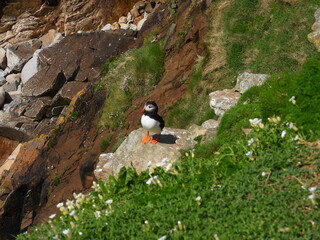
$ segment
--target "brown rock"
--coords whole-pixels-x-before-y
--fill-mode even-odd
[[[146,3],[142,1],[138,1],[134,6],[134,8],[138,9],[136,10],[141,10],[145,8],[146,4]]]
[[[138,24],[143,18],[143,16],[138,16],[140,17],[136,17],[133,22],[134,25],[138,25]]]
[[[24,115],[30,118],[32,118],[38,121],[39,120],[41,120],[45,114],[47,109],[49,106],[51,102],[51,98],[47,97],[40,97],[42,98],[38,98],[31,104],[30,108],[29,106],[24,114]]]
[[[126,24],[127,22],[127,17],[123,16],[119,18],[119,21],[118,19],[119,24],[124,23]]]
[[[149,13],[153,12],[154,8],[153,8],[151,3],[148,3],[145,8],[145,12],[148,13]]]
[[[117,30],[121,28],[120,24],[117,22],[113,23],[111,26],[111,30]]]
[[[136,18],[140,16],[140,14],[138,10],[139,9],[134,8],[130,10],[130,12],[133,18]]]
[[[8,158],[19,143],[20,142],[16,141],[0,136],[0,167],[4,162],[7,158]],[[1,172],[0,174],[1,176]]]

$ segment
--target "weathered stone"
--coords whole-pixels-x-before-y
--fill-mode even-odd
[[[145,8],[145,12],[148,13],[149,13],[153,12],[154,8],[154,6],[153,8],[151,3],[148,3]]]
[[[0,76],[0,87],[4,85],[6,83],[6,79],[4,77]]]
[[[16,141],[23,142],[30,140],[30,136],[29,136],[23,132],[11,127],[5,126],[0,125],[0,136]]]
[[[117,22],[113,23],[111,26],[111,30],[116,30],[121,28],[120,24]]]
[[[8,66],[7,65],[6,50],[4,48],[0,48],[0,68],[4,69]]]
[[[41,47],[41,41],[37,39],[32,39],[34,40],[31,40],[14,45],[8,48],[7,49],[6,53],[7,59],[7,65],[10,70],[18,71],[22,71],[21,70],[23,66],[32,56],[35,51]]]
[[[263,84],[270,76],[271,75],[263,74],[256,74],[245,72],[238,75],[237,80],[236,89],[240,91],[240,93],[243,93],[250,88],[254,86],[258,86]]]
[[[103,31],[107,31],[111,30],[111,26],[112,28],[111,24],[107,24],[100,30]]]
[[[3,88],[1,86],[0,89],[0,109],[2,109],[5,102],[5,92]]]
[[[64,108],[66,106],[57,106],[55,107],[51,107],[47,110],[46,115],[46,117],[50,118],[56,116],[60,115],[60,114]]]
[[[5,92],[10,92],[17,91],[19,84],[19,82],[14,82],[8,83],[10,82],[6,82],[2,87]]]
[[[130,24],[129,27],[131,30],[136,31],[137,31],[137,26],[134,24]]]
[[[31,78],[26,82],[22,90],[23,95],[26,96],[36,96],[34,97],[43,96],[54,96],[60,89],[64,84],[66,81],[66,79],[62,71],[57,71],[57,69],[51,68],[47,68],[37,73]]]
[[[228,110],[234,106],[235,106],[239,99],[241,95],[240,93],[230,89],[226,89],[221,91],[216,91],[209,94],[210,100],[210,106],[214,111],[217,116],[221,116]]]
[[[217,129],[219,125],[219,121],[218,120],[210,119],[208,120],[204,122],[203,122],[201,126],[206,129]]]
[[[71,101],[72,99],[79,91],[84,90],[91,84],[87,82],[69,82],[65,84],[61,89],[55,96],[52,101],[51,107],[52,105],[52,107],[64,105],[68,105]]]
[[[129,24],[124,23],[120,23],[120,28],[125,30],[129,29]]]
[[[19,73],[15,74],[11,74],[6,76],[6,81],[9,83],[17,82],[19,84],[21,80],[21,74]]]
[[[20,142],[16,141],[0,136],[0,167],[3,165],[6,160],[11,154],[19,143]],[[1,176],[1,171],[2,173],[1,168],[0,169],[0,174]]]
[[[33,76],[38,72],[40,67],[39,54],[41,51],[41,49],[39,49],[35,51],[32,58],[26,63],[22,69],[21,74],[21,79],[23,84],[24,84]]]
[[[138,1],[134,6],[135,9],[140,10],[145,8],[146,4],[146,3],[142,1]]]
[[[133,8],[130,12],[132,16],[134,19],[140,16],[140,14],[138,10],[139,9]]]
[[[1,158],[5,159],[1,165],[0,163],[0,177],[4,171],[9,170],[16,159],[18,154],[19,154],[20,150],[22,144],[17,141],[14,141],[6,139],[6,141],[4,144],[3,140],[0,142],[2,142],[1,146],[6,148],[6,150],[11,150],[11,152],[8,157],[6,154],[1,154]],[[8,145],[7,141],[10,141],[10,145]],[[0,137],[0,139],[4,139],[5,138]]]
[[[122,23],[126,24],[127,22],[127,17],[123,16],[121,16],[118,21],[120,25]]]
[[[136,17],[133,22],[133,24],[138,25],[138,24],[143,18],[143,16],[141,15],[137,17]]]
[[[42,41],[42,47],[46,47],[56,43],[58,41],[62,39],[63,38],[62,34],[58,32],[58,31],[54,29],[50,29],[47,34],[44,35],[40,38],[38,39]]]
[[[122,167],[129,167],[133,166],[138,172],[140,172],[149,168],[152,169],[158,166],[169,168],[171,164],[177,160],[181,155],[180,150],[184,150],[192,148],[197,142],[193,139],[205,133],[205,129],[198,126],[188,130],[181,129],[165,128],[164,129],[157,144],[153,144],[149,143],[145,144],[141,143],[141,140],[145,135],[147,131],[141,128],[133,131],[129,135],[116,151],[115,153],[101,154],[95,172],[96,177],[100,180],[107,181],[110,174],[117,175]]]
[[[314,16],[315,18],[315,22],[312,27],[313,32],[309,34],[308,35],[308,40],[315,45],[316,48],[319,53],[320,51],[320,9],[319,9],[315,12]]]
[[[51,98],[47,97],[40,97],[42,98],[37,98],[26,111],[24,114],[26,116],[30,118],[32,118],[36,120],[41,120],[45,114],[47,109],[51,103]]]
[[[147,19],[146,18],[142,18],[138,23],[137,26],[137,30],[140,31],[143,25]]]
[[[24,132],[31,136],[33,135],[35,129],[38,124],[37,122],[25,122],[25,124],[24,122],[20,128],[20,131]]]

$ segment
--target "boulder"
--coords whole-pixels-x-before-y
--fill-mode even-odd
[[[5,69],[7,65],[6,50],[4,48],[0,48],[0,67],[1,69]]]
[[[106,31],[111,30],[111,26],[112,28],[111,24],[107,24],[100,30],[102,31]]]
[[[5,92],[13,92],[18,90],[19,82],[15,81],[16,82],[10,82],[12,83],[6,82],[2,87]]]
[[[47,47],[54,44],[58,41],[62,39],[63,38],[62,34],[58,32],[58,31],[54,29],[50,29],[47,34],[46,34],[39,38],[42,42],[42,48]]]
[[[134,6],[135,9],[140,10],[144,9],[146,5],[147,4],[143,1],[138,1]]]
[[[5,92],[3,88],[1,86],[0,89],[0,109],[2,109],[5,102]]]
[[[40,65],[39,58],[39,54],[41,51],[41,49],[39,49],[35,51],[32,58],[26,63],[22,69],[21,74],[21,79],[23,84],[24,84],[33,76],[39,71]]]
[[[241,95],[240,93],[230,89],[226,89],[221,91],[216,91],[209,94],[210,100],[210,106],[214,111],[217,116],[223,116],[225,112],[234,106],[235,106],[239,99]]]
[[[133,19],[134,19],[140,16],[140,14],[138,10],[139,9],[133,8],[130,12],[131,16],[132,14]]]
[[[315,18],[315,22],[312,27],[313,32],[309,34],[308,35],[308,40],[315,45],[316,48],[319,53],[320,51],[320,9],[319,9],[315,12],[314,16]]]
[[[130,24],[129,26],[129,30],[130,29],[134,31],[137,31],[137,25],[133,24]]]
[[[137,30],[140,31],[143,25],[147,19],[146,18],[142,18],[138,23],[137,26]]]
[[[198,126],[187,130],[183,129],[164,128],[157,144],[152,144],[150,143],[144,144],[140,141],[146,134],[146,130],[142,129],[142,128],[132,131],[126,139],[114,153],[101,154],[95,171],[95,176],[100,180],[107,181],[109,175],[117,175],[122,167],[130,167],[132,166],[139,172],[143,171],[147,169],[152,169],[158,166],[166,168],[169,170],[171,164],[176,161],[181,155],[180,151],[189,149],[194,147],[197,142],[193,139],[206,133],[206,129]]]
[[[22,90],[22,94],[25,96],[33,96],[37,97],[42,96],[51,96],[53,97],[60,89],[63,86],[66,81],[66,79],[62,71],[59,72],[57,69],[48,67],[46,69],[37,73],[25,83]]]
[[[271,75],[263,74],[256,74],[246,72],[239,74],[239,76],[237,78],[237,83],[235,88],[241,92],[239,93],[243,93],[250,88],[254,86],[258,86],[263,84],[270,76]]]
[[[120,24],[118,22],[114,22],[111,26],[111,30],[116,30],[121,28]]]
[[[129,24],[124,23],[120,23],[120,28],[125,30],[129,29]]]
[[[121,16],[118,21],[120,25],[122,23],[126,24],[128,20],[127,21],[127,17],[123,16]]]
[[[21,71],[23,66],[33,55],[35,51],[41,47],[41,41],[37,39],[35,39],[24,42],[8,47],[6,52],[8,69],[11,71]]]
[[[49,97],[39,97],[41,98],[36,98],[32,104],[27,108],[24,114],[24,115],[37,121],[41,120],[44,116],[48,107],[50,106],[51,102],[51,98]]]
[[[6,81],[9,83],[17,82],[19,84],[21,81],[21,74],[19,73],[15,74],[10,74],[6,76]]]
[[[219,125],[219,121],[218,120],[210,119],[202,123],[201,127],[205,128],[206,129],[217,129]]]

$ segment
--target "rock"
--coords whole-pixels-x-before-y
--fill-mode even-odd
[[[4,48],[0,48],[0,67],[1,69],[5,69],[7,66],[6,50]]]
[[[50,106],[51,102],[51,98],[47,97],[42,97],[40,98],[36,98],[34,102],[32,103],[30,107],[29,106],[24,114],[24,115],[37,121],[41,120],[44,116],[48,107]]]
[[[205,128],[206,129],[217,129],[219,125],[219,121],[218,120],[210,119],[202,123],[201,127]]]
[[[315,18],[315,22],[312,27],[313,32],[309,34],[308,35],[308,40],[315,45],[316,48],[319,53],[320,51],[320,9],[319,9],[315,12],[314,16]]]
[[[10,82],[12,83],[6,82],[2,87],[5,92],[11,92],[16,91],[18,90],[19,82]]]
[[[131,30],[136,31],[137,31],[137,26],[134,24],[130,24],[129,27]]]
[[[125,30],[129,29],[129,24],[124,23],[120,23],[120,28]]]
[[[156,145],[149,143],[145,144],[141,143],[141,139],[145,136],[146,132],[143,128],[132,131],[126,139],[115,152],[116,153],[101,154],[95,172],[95,176],[100,180],[107,181],[109,175],[116,175],[122,167],[129,167],[134,166],[138,173],[149,168],[154,168],[158,166],[164,167],[168,167],[180,157],[181,155],[180,151],[192,148],[197,142],[193,139],[201,135],[205,134],[206,130],[198,126],[190,130],[169,128],[164,128],[159,141]]]
[[[147,19],[145,18],[144,18],[140,20],[137,25],[137,30],[140,31],[143,25]]]
[[[4,77],[0,76],[0,87],[4,85],[6,83],[6,79]]]
[[[121,28],[120,24],[117,22],[116,22],[112,24],[111,29],[112,30],[116,30]]]
[[[146,3],[142,1],[138,1],[134,6],[135,9],[140,10],[144,9],[146,5]]]
[[[10,83],[17,82],[19,84],[21,81],[21,74],[19,73],[15,74],[13,74],[7,75],[6,80],[9,84]]]
[[[33,76],[39,71],[40,65],[39,58],[39,54],[41,51],[41,49],[39,49],[35,51],[32,58],[26,63],[22,69],[21,74],[21,79],[23,84],[24,84]]]
[[[32,39],[34,40],[31,40],[14,45],[8,48],[6,52],[8,69],[10,69],[10,73],[12,70],[20,72],[22,68],[25,63],[30,59],[35,51],[41,47],[41,41],[37,39]]]
[[[154,8],[151,3],[148,3],[145,8],[145,12],[148,13],[149,13],[153,12]]]
[[[19,155],[20,149],[22,144],[20,142],[20,144],[15,141],[14,142],[14,146],[16,146],[11,154],[7,158],[4,162],[4,163],[0,165],[0,177],[5,170],[9,171],[12,165],[15,161],[17,157],[18,153]],[[1,157],[3,156],[2,154]]]
[[[53,107],[67,105],[71,102],[72,98],[80,91],[85,89],[91,84],[87,82],[69,82],[65,84],[61,89],[54,97],[52,101],[51,107]]]
[[[50,29],[47,34],[46,34],[39,38],[42,42],[42,48],[49,46],[55,43],[63,38],[62,34],[58,32],[58,31],[54,29]]]
[[[111,30],[112,25],[111,24],[107,24],[100,30],[102,31],[106,31]]]
[[[216,91],[209,94],[210,100],[210,106],[214,111],[217,116],[223,116],[224,113],[231,108],[236,105],[237,102],[241,95],[240,93],[230,89],[226,89],[221,91]]]
[[[121,16],[118,21],[118,22],[121,26],[121,22],[122,23],[126,24],[128,20],[127,21],[127,17],[123,16]]]
[[[138,24],[143,18],[143,16],[141,15],[137,17],[136,17],[133,22],[133,24],[138,25]]]
[[[241,92],[239,93],[243,93],[250,88],[254,86],[258,86],[263,84],[270,76],[271,75],[263,74],[256,74],[246,72],[239,74],[239,76],[237,78],[237,83],[235,88]]]
[[[1,86],[0,89],[0,109],[2,109],[5,102],[5,92],[3,88]]]
[[[127,23],[131,23],[133,20],[132,14],[129,12],[128,11],[127,18]]]
[[[140,16],[140,14],[138,10],[139,9],[133,8],[130,12],[133,18],[134,19]]]

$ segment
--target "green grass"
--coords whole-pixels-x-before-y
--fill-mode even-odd
[[[97,89],[105,88],[107,91],[107,97],[100,121],[100,126],[113,130],[126,127],[125,118],[125,111],[130,105],[133,99],[145,95],[153,89],[155,85],[159,82],[164,70],[164,63],[163,42],[150,43],[148,40],[142,48],[131,50],[119,56],[112,59],[103,66],[102,70],[106,76],[97,84]]]
[[[255,128],[246,141],[224,146],[219,152],[209,158],[200,158],[191,152],[187,154],[167,172],[163,169],[157,168],[153,174],[145,172],[139,175],[132,169],[122,169],[117,180],[110,176],[109,183],[100,182],[88,196],[75,195],[76,202],[68,202],[61,209],[61,214],[46,224],[32,229],[29,234],[20,234],[17,240],[28,239],[157,239],[165,235],[169,239],[312,239],[316,239],[319,229],[319,199],[317,191],[313,194],[307,189],[315,184],[317,180],[314,173],[318,172],[320,155],[319,149],[305,146],[292,139],[297,135],[301,137],[301,133],[288,128],[285,123],[265,123],[264,128]],[[254,139],[249,147],[247,142],[250,138]],[[286,135],[281,137],[282,130],[286,130]],[[315,196],[314,200],[309,199],[310,194]],[[150,181],[150,177],[159,176]],[[245,154],[252,150],[252,155]]]

